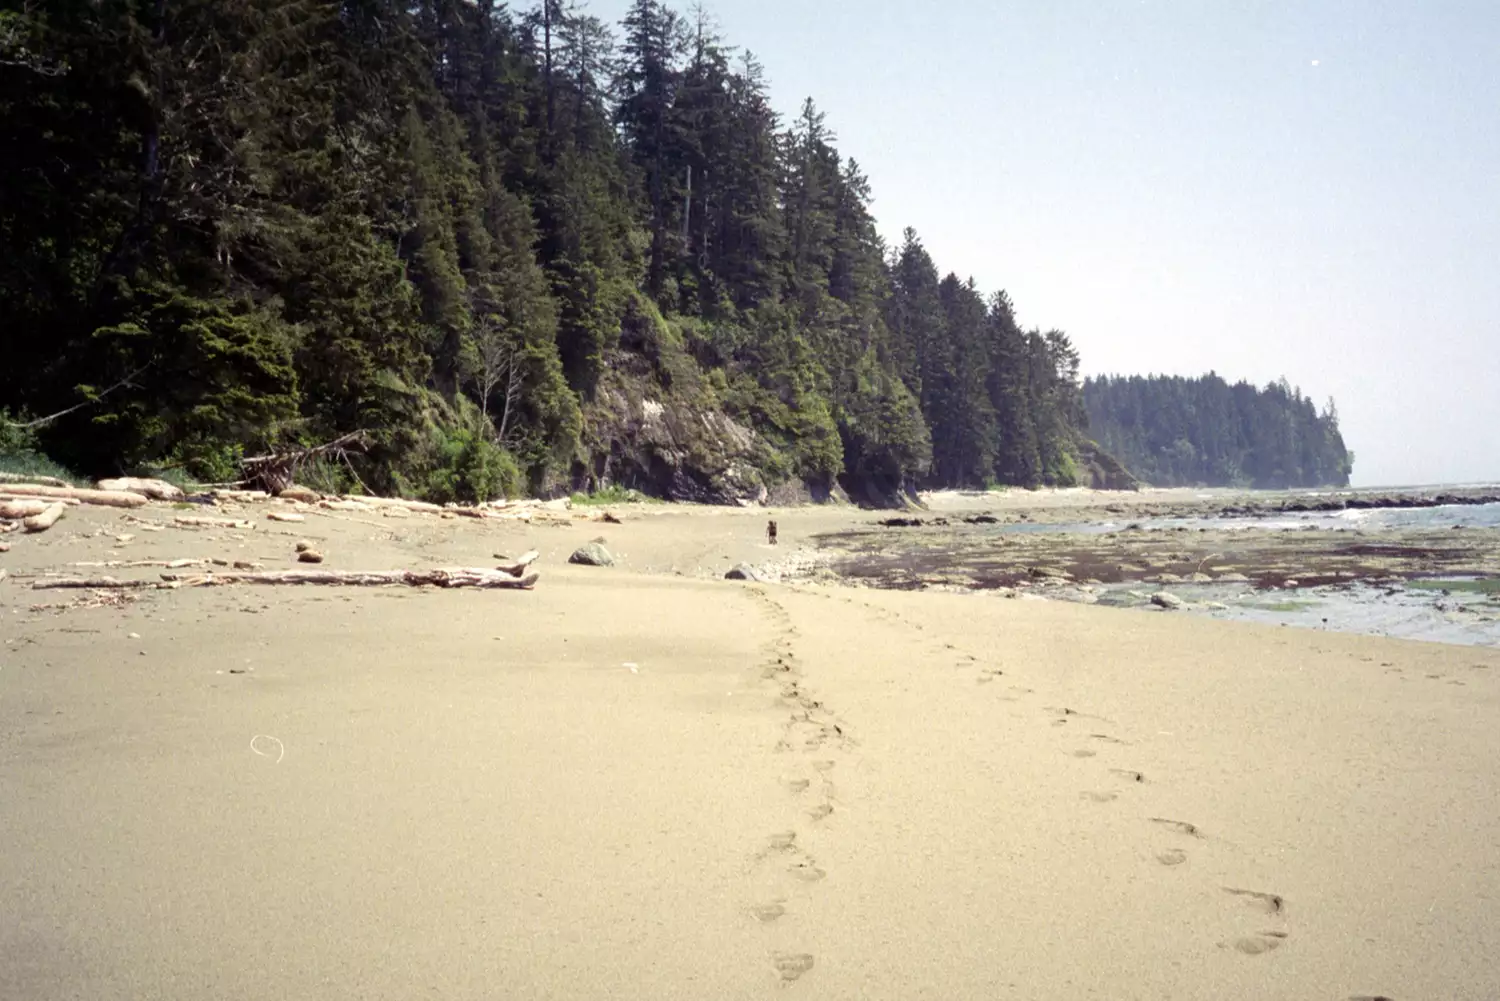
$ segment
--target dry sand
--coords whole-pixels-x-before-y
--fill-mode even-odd
[[[1500,654],[1038,601],[729,583],[716,578],[733,562],[782,556],[812,532],[869,519],[847,511],[782,511],[782,547],[763,546],[764,512],[629,510],[625,526],[529,527],[415,518],[390,523],[319,514],[288,530],[141,533],[123,548],[95,530],[132,531],[118,513],[77,509],[47,535],[14,539],[0,599],[0,998],[267,999],[553,998],[1104,999],[1495,999],[1500,981]],[[339,569],[488,563],[492,552],[544,551],[534,593],[233,587],[148,593],[131,606],[28,611],[73,595],[30,591],[26,575],[75,561],[220,556],[288,567],[296,538],[312,539]],[[565,566],[566,553],[602,531],[623,562],[613,570]]]

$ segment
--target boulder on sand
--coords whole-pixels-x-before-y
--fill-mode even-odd
[[[765,583],[768,579],[758,570],[749,564],[741,563],[726,572],[725,579]]]
[[[597,542],[592,542],[574,551],[569,558],[570,563],[580,565],[606,567],[615,565],[615,560],[612,554],[601,544]]]
[[[1175,595],[1168,592],[1163,591],[1155,593],[1151,597],[1151,602],[1158,607],[1167,610],[1179,610],[1184,607],[1185,602]]]

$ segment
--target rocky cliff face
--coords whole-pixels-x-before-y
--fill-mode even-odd
[[[629,378],[616,371],[601,386],[592,405],[586,409],[584,441],[590,457],[577,488],[586,490],[618,485],[670,500],[714,504],[764,503],[771,493],[758,464],[769,447],[754,431],[734,421],[721,411],[662,388],[649,380]]]

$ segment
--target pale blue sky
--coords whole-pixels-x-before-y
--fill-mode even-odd
[[[1262,383],[1284,375],[1319,401],[1335,396],[1360,485],[1500,480],[1500,4],[1495,0],[1046,0],[946,3],[720,0],[707,4],[731,44],[752,50],[766,67],[776,105],[787,117],[810,95],[826,114],[843,153],[860,161],[872,184],[880,230],[892,244],[912,225],[942,268],[1010,292],[1024,324],[1065,329],[1082,353],[1085,373],[1218,373]],[[627,0],[592,0],[590,11],[617,23]]]

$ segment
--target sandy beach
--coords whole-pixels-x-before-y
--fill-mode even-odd
[[[416,517],[388,523],[331,513],[245,531],[139,531],[113,510],[80,507],[45,535],[12,538],[0,591],[0,997],[21,999],[804,998],[831,999],[1495,999],[1500,985],[1500,653],[1057,602],[722,580],[730,565],[788,557],[813,534],[869,520],[848,508],[779,511],[781,546],[764,544],[765,511],[661,507],[621,509],[625,524],[532,525]],[[311,539],[342,569],[493,565],[493,554],[541,550],[533,592],[235,586],[146,592],[123,606],[45,608],[78,596],[31,590],[31,577],[75,562],[216,557],[290,568],[294,540]],[[601,534],[621,562],[611,569],[567,565],[568,553]]]

